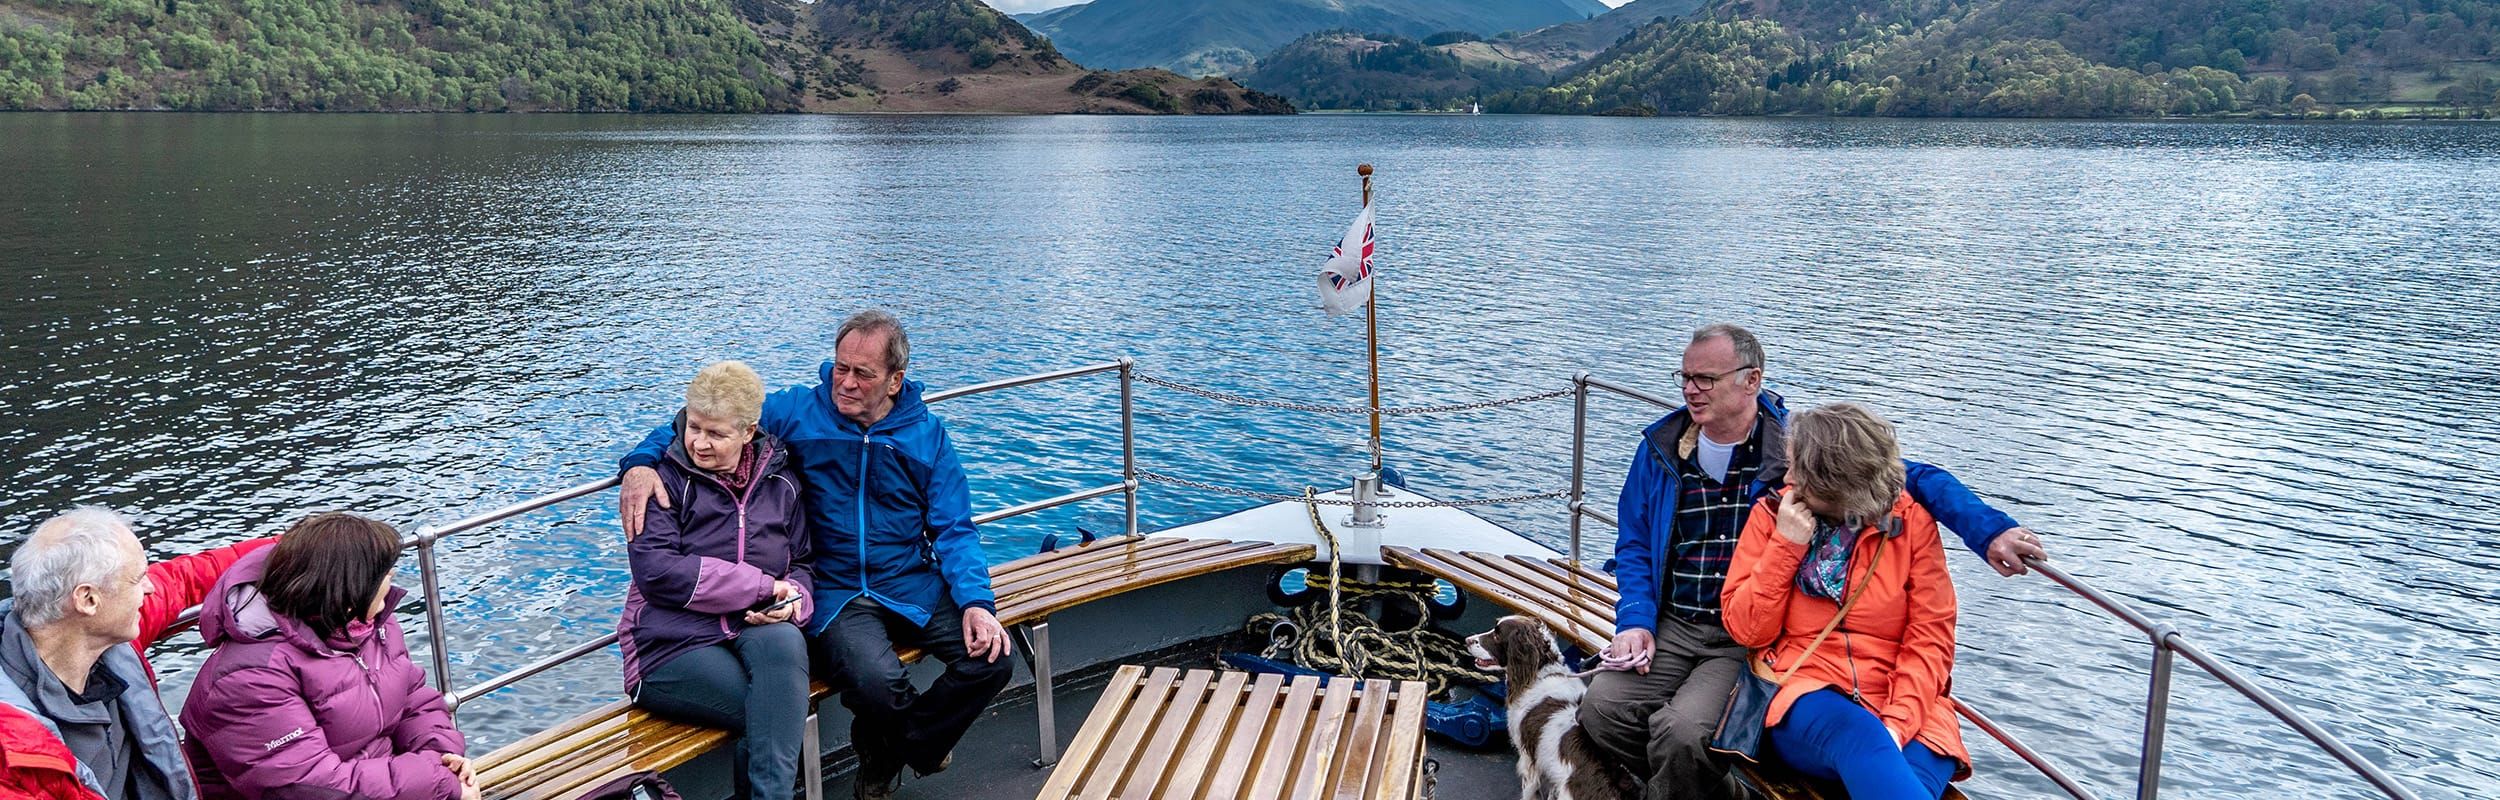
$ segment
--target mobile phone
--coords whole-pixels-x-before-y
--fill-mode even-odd
[[[770,613],[791,605],[797,602],[803,595],[797,594],[793,594],[788,598],[754,610],[753,613]]]

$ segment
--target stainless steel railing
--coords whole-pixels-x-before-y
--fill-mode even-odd
[[[451,644],[445,624],[437,550],[442,540],[617,487],[620,479],[612,477],[586,483],[442,525],[425,525],[404,541],[404,548],[416,550],[421,576],[434,679],[452,709],[484,695],[615,645],[618,635],[612,632],[464,688],[455,688],[449,676]],[[1134,360],[1124,357],[1115,361],[1000,380],[928,393],[924,401],[930,403],[975,396],[1006,389],[1115,372],[1119,375],[1122,480],[973,516],[976,526],[1113,494],[1123,494],[1126,533],[1137,533],[1139,479],[1135,459]]]
[[[2143,741],[2135,796],[2140,800],[2157,798],[2175,656],[2181,656],[2300,734],[2392,800],[2417,800],[2417,796],[2393,777],[2272,694],[2192,642],[2176,628],[2154,620],[2070,574],[2039,559],[2026,559],[2027,566],[2148,636],[2153,647]],[[1583,558],[1583,517],[1614,527],[1615,517],[1584,504],[1587,405],[1593,388],[1640,401],[1661,409],[1674,409],[1682,404],[1657,395],[1581,373],[1574,377],[1574,408],[1571,476],[1568,498],[1570,559],[1576,566]],[[1955,697],[1956,708],[1967,719],[2077,800],[2096,800],[2092,794],[2037,752],[1969,703]]]

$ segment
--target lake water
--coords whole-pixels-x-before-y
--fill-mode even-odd
[[[1900,424],[1910,455],[1942,464],[2048,537],[2060,564],[2188,631],[2433,799],[2500,796],[2500,260],[2500,126],[1691,120],[1334,116],[1282,119],[133,115],[10,114],[0,128],[0,540],[76,502],[130,509],[160,557],[276,530],[312,509],[353,508],[413,529],[609,474],[622,447],[665,417],[701,363],[739,356],[777,384],[811,382],[842,316],[870,305],[897,309],[912,327],[915,376],[939,387],[1132,355],[1149,374],[1240,393],[1311,402],[1352,403],[1362,394],[1361,323],[1314,310],[1313,271],[1357,207],[1356,162],[1377,163],[1384,377],[1391,405],[1455,402],[1561,388],[1580,370],[1668,393],[1684,331],[1717,319],[1752,325],[1769,344],[1771,384],[1799,407],[1843,398],[1871,403]],[[2043,579],[2001,580],[1968,555],[1953,557],[1963,611],[1957,693],[1991,711],[2104,797],[2131,795],[2148,649],[2141,638]],[[453,540],[446,552],[456,679],[469,683],[610,629],[625,575],[612,502],[601,498]],[[1142,387],[1139,456],[1144,466],[1230,486],[1284,491],[1341,481],[1362,459],[1361,418],[1244,410]],[[984,509],[1108,482],[1119,464],[1113,381],[1096,379],[944,405]],[[2180,671],[2164,785],[2177,797],[2375,796],[2211,679]],[[1568,481],[1570,406],[1552,403],[1389,423],[1387,446],[1414,483],[1449,498],[1544,491]],[[486,747],[615,696],[614,661],[595,659],[464,708],[463,719]],[[1114,500],[985,527],[994,560],[1029,553],[1043,534],[1118,527]],[[1608,504],[1647,409],[1601,401],[1592,418],[1595,495]],[[2043,796],[2054,790],[1973,730],[1981,797]],[[1158,528],[1242,507],[1240,497],[1152,486],[1143,517]],[[1486,512],[1557,547],[1567,530],[1558,502]],[[160,661],[177,698],[198,654]]]

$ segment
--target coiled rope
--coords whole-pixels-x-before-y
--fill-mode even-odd
[[[1327,590],[1327,601],[1293,608],[1287,614],[1267,613],[1251,616],[1246,627],[1251,634],[1271,640],[1261,657],[1272,659],[1283,653],[1302,666],[1351,677],[1425,681],[1432,697],[1446,698],[1451,682],[1482,683],[1487,677],[1474,669],[1460,637],[1432,627],[1429,598],[1437,591],[1432,581],[1387,582],[1349,585],[1343,578],[1336,537],[1320,517],[1315,488],[1305,487],[1304,500],[1314,529],[1330,550],[1327,578],[1311,580]],[[1404,600],[1416,608],[1414,628],[1392,631],[1361,611],[1359,605],[1372,598]],[[1288,629],[1306,632],[1296,636],[1282,633]]]

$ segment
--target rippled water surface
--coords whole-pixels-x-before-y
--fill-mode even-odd
[[[915,376],[939,387],[1132,355],[1151,374],[1230,391],[1326,403],[1361,395],[1361,323],[1314,311],[1310,276],[1356,205],[1355,162],[1379,164],[1383,365],[1392,405],[1451,402],[1561,388],[1577,370],[1666,391],[1685,330],[1716,319],[1752,325],[1769,343],[1772,383],[1798,406],[1853,398],[1887,411],[1915,456],[1944,464],[2048,537],[2061,564],[2186,630],[2434,799],[2500,796],[2500,476],[2500,127],[1348,117],[1282,119],[0,115],[0,541],[77,502],[132,509],[159,556],[273,531],[311,509],[356,508],[413,529],[608,474],[622,446],[664,417],[699,364],[746,358],[777,384],[812,381],[840,317],[873,304],[900,310],[913,330]],[[1963,612],[1957,691],[2026,736],[2103,796],[2131,795],[2148,651],[2141,638],[2044,580],[2005,580],[1956,555]],[[625,576],[612,504],[602,498],[453,540],[445,553],[456,678],[469,683],[610,629]],[[1118,471],[1114,383],[1100,379],[945,404],[985,509],[1105,482]],[[1141,463],[1220,484],[1274,490],[1338,481],[1362,459],[1360,419],[1234,409],[1153,388],[1141,389]],[[2340,769],[2199,672],[2179,675],[2164,786],[2179,797],[2366,797]],[[1551,403],[1389,424],[1388,447],[1416,484],[1453,498],[1550,490],[1568,481],[1570,406]],[[615,695],[614,661],[597,659],[464,708],[464,722],[489,746]],[[1118,527],[1116,503],[1100,501],[983,529],[994,560],[1028,553],[1044,533]],[[1592,413],[1597,494],[1610,499],[1647,409],[1603,401]],[[1244,506],[1239,497],[1152,487],[1145,520],[1164,527]],[[1978,797],[2034,796],[2054,791],[1993,745],[1979,745]],[[1565,518],[1551,501],[1487,513],[1559,546]],[[163,660],[177,697],[197,654]]]

